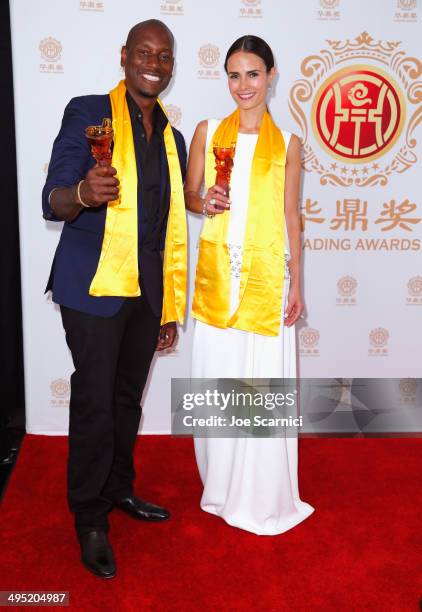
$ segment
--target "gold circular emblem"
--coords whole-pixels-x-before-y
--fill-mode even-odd
[[[403,9],[404,10],[410,10],[416,8],[416,4],[417,4],[416,0],[399,0],[399,8]]]
[[[394,145],[401,133],[405,118],[405,105],[401,90],[392,77],[377,67],[370,65],[352,65],[333,74],[322,84],[315,96],[311,110],[313,131],[322,148],[331,156],[344,162],[353,163],[364,163],[382,156]]]
[[[338,290],[341,295],[346,297],[354,295],[356,291],[357,286],[357,282],[355,278],[349,276],[345,276],[338,280],[337,285]]]
[[[371,345],[378,348],[386,346],[389,338],[389,332],[384,328],[376,328],[370,331],[369,337]]]
[[[68,397],[70,393],[70,384],[68,380],[62,379],[57,379],[51,382],[50,387],[52,393],[55,397],[60,398]]]
[[[421,296],[422,294],[422,277],[420,276],[415,276],[410,279],[407,284],[409,293],[414,296]]]
[[[399,384],[399,388],[402,395],[407,396],[411,395],[415,395],[417,388],[417,383],[415,379],[409,378],[405,378],[400,380]]]
[[[320,0],[321,7],[327,9],[332,9],[338,6],[339,4],[339,0]]]
[[[318,330],[311,328],[303,328],[300,333],[300,341],[302,346],[306,348],[310,348],[315,347],[318,343],[320,336],[320,334]]]
[[[181,109],[177,106],[169,104],[170,105],[166,106],[166,111],[170,122],[172,126],[177,127],[180,125],[182,117],[182,113]]]
[[[53,62],[57,61],[61,56],[62,47],[61,43],[52,37],[49,37],[44,39],[40,42],[39,47],[41,54],[42,58],[46,61]]]
[[[207,68],[211,68],[216,67],[219,61],[220,56],[220,52],[218,47],[214,45],[210,44],[206,44],[200,48],[198,53],[200,61],[203,66]]]

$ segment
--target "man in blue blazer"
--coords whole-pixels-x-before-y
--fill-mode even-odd
[[[84,565],[97,576],[110,579],[116,572],[114,557],[109,543],[107,513],[116,506],[138,520],[161,521],[169,518],[169,511],[134,496],[133,484],[134,480],[133,452],[141,415],[140,403],[154,351],[172,346],[177,334],[175,322],[160,326],[163,298],[163,267],[161,253],[164,247],[170,197],[169,167],[163,135],[167,119],[156,98],[168,85],[172,75],[174,39],[166,25],[155,19],[136,24],[130,31],[121,55],[121,63],[125,70],[126,101],[131,123],[136,160],[137,184],[137,224],[140,297],[113,295],[95,297],[89,293],[102,251],[108,203],[117,199],[120,189],[115,167],[95,163],[85,136],[85,128],[112,116],[110,95],[91,95],[72,99],[66,107],[60,131],[54,143],[48,174],[42,197],[44,219],[65,222],[55,255],[47,287],[60,307],[67,342],[72,354],[75,370],[71,378],[68,475],[68,502],[73,513]],[[186,165],[186,148],[182,134],[172,128],[183,178]]]

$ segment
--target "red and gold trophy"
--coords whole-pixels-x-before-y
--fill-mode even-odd
[[[231,174],[234,163],[234,159],[236,144],[232,143],[230,147],[220,147],[214,143],[213,148],[216,164],[215,168],[216,170],[216,184],[222,187],[225,191],[227,196],[229,195]],[[217,205],[214,206],[220,209],[224,208]]]
[[[111,147],[113,139],[114,133],[112,126],[112,120],[109,118],[104,118],[101,125],[95,126],[88,126],[84,131],[91,149],[91,154],[99,164],[100,161],[106,162],[107,165],[111,165],[112,155]]]

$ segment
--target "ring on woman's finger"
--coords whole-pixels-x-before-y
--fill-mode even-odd
[[[217,201],[213,198],[210,199],[210,203],[213,207],[214,206],[216,202]]]

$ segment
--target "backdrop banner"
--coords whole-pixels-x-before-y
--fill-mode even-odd
[[[27,428],[29,433],[66,434],[72,363],[65,341],[59,310],[43,292],[62,225],[42,220],[41,195],[54,139],[58,132],[65,105],[71,97],[108,92],[122,77],[120,49],[131,26],[147,18],[161,18],[172,30],[176,39],[176,62],[172,84],[162,97],[173,124],[182,131],[188,146],[197,122],[205,118],[222,118],[233,110],[223,66],[226,50],[242,34],[255,34],[267,40],[274,52],[279,73],[268,105],[278,125],[299,135],[303,141],[303,178],[300,199],[303,245],[304,295],[307,315],[298,327],[299,374],[307,378],[391,378],[392,392],[409,409],[419,410],[422,326],[421,207],[420,162],[422,151],[422,62],[422,1],[410,0],[152,0],[143,3],[130,0],[11,0],[22,276]],[[143,433],[169,433],[171,425],[171,379],[190,377],[193,319],[189,317],[174,352],[156,357],[144,396]],[[191,301],[200,218],[189,214],[190,296]]]

